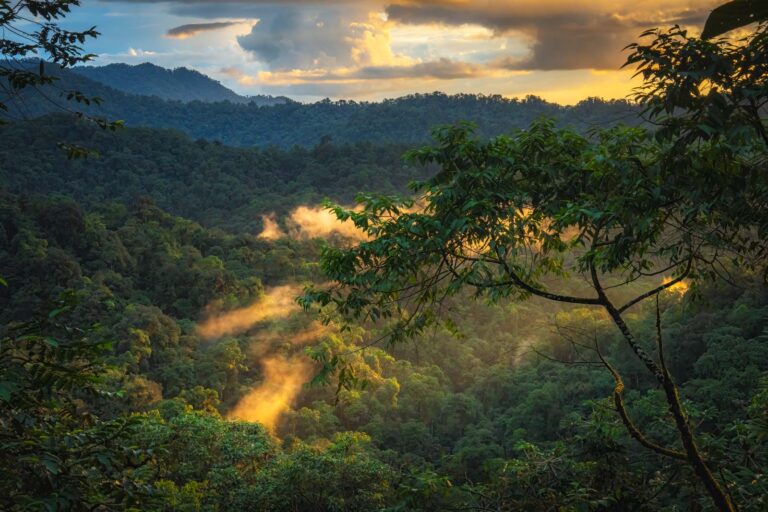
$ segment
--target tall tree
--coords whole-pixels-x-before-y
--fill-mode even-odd
[[[761,111],[766,95],[764,73],[768,66],[763,46],[768,38],[763,27],[741,44],[692,38],[678,28],[669,32],[653,31],[650,45],[633,45],[629,63],[636,65],[646,81],[637,94],[651,118],[663,126],[657,133],[622,127],[599,131],[587,138],[568,130],[557,130],[551,121],[539,121],[524,131],[486,141],[474,138],[472,126],[462,124],[435,131],[436,145],[409,153],[409,159],[440,168],[434,178],[414,185],[415,201],[369,196],[361,198],[362,212],[333,207],[339,219],[351,219],[370,239],[352,248],[326,248],[322,260],[323,271],[337,284],[322,290],[309,290],[302,300],[306,307],[316,302],[354,320],[392,320],[392,343],[414,336],[439,319],[443,299],[468,288],[478,297],[524,299],[533,295],[551,301],[600,308],[612,320],[629,348],[663,390],[671,420],[680,440],[678,446],[665,446],[648,438],[633,421],[623,399],[624,383],[617,369],[604,358],[597,342],[590,348],[615,378],[614,405],[628,433],[643,446],[663,456],[686,462],[719,511],[736,510],[711,459],[702,451],[664,356],[662,328],[658,311],[655,340],[639,340],[625,316],[633,308],[684,280],[724,279],[729,265],[761,269],[765,264],[768,186],[764,163],[768,153]],[[656,282],[626,301],[617,299],[643,280]],[[588,291],[573,283],[588,282]]]

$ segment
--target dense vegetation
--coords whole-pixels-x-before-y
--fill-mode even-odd
[[[89,399],[91,413],[112,422],[131,411],[142,411],[122,434],[142,464],[142,481],[179,508],[294,510],[369,510],[388,506],[424,510],[483,505],[503,509],[547,510],[557,504],[609,510],[657,510],[667,505],[702,502],[686,472],[633,444],[606,402],[614,382],[601,368],[574,364],[582,357],[567,340],[568,328],[591,324],[633,389],[627,398],[640,425],[657,440],[671,440],[675,434],[655,418],[663,403],[658,391],[606,323],[582,310],[561,309],[557,316],[558,333],[548,331],[549,315],[557,312],[540,302],[517,307],[503,302],[491,308],[461,300],[451,303],[451,315],[464,333],[459,344],[450,328],[439,328],[411,345],[368,349],[348,362],[367,387],[343,390],[337,398],[332,387],[307,388],[276,427],[282,445],[260,427],[221,419],[264,376],[261,362],[268,354],[291,357],[302,352],[289,341],[312,321],[300,312],[256,323],[250,330],[210,341],[195,328],[211,308],[229,309],[248,304],[263,294],[266,286],[319,278],[317,242],[265,241],[246,235],[230,236],[169,215],[144,200],[127,208],[114,204],[87,213],[68,200],[26,199],[6,195],[2,201],[3,250],[1,263],[8,285],[2,296],[3,325],[34,321],[54,307],[60,310],[40,334],[64,347],[77,333],[61,326],[95,326],[82,335],[101,350],[89,356],[112,366],[100,383],[102,394]],[[727,286],[704,289],[696,301],[673,292],[664,296],[664,330],[675,340],[666,353],[694,419],[707,432],[706,449],[721,459],[746,510],[761,510],[768,483],[760,473],[767,461],[765,448],[766,392],[758,384],[768,368],[768,295],[761,281],[743,277],[738,288]],[[340,333],[335,328],[320,335],[319,352],[339,353],[353,348],[362,331]],[[654,320],[651,307],[633,318],[640,332],[651,332]],[[28,460],[28,471],[58,473],[43,460]],[[5,446],[4,456],[16,457],[31,450]],[[151,503],[138,485],[132,498]],[[57,451],[56,464],[72,463]],[[64,304],[55,298],[72,289]],[[16,497],[19,491],[6,489],[3,496]]]
[[[421,96],[379,104],[247,105],[167,102],[101,89],[114,99],[181,113],[270,112],[260,121],[286,127],[270,116],[284,108],[299,111],[287,136],[318,142],[310,147],[237,148],[154,127],[104,131],[110,123],[55,115],[2,126],[0,141],[0,510],[360,511],[492,510],[497,511],[765,511],[768,492],[768,193],[765,122],[768,31],[762,26],[737,43],[696,38],[678,28],[648,33],[651,42],[630,46],[630,61],[644,78],[636,102],[659,130],[619,125],[585,133],[549,119],[530,120],[534,112],[568,115],[588,107],[596,115],[619,105],[592,101],[567,110],[532,99],[520,102],[481,97]],[[430,113],[423,122],[442,121],[448,103],[457,115],[480,112],[479,129],[465,123],[436,129],[433,144],[398,159],[405,141],[422,138],[400,116]],[[358,189],[368,189],[355,209],[331,208],[356,229],[331,229],[313,204],[325,195],[347,204]],[[330,118],[348,112],[360,114],[375,135],[388,126],[392,132],[374,145]],[[39,47],[69,55],[68,66],[81,62],[77,35],[61,49],[48,39],[56,30],[40,35]],[[30,2],[28,8],[55,22],[76,2]],[[53,85],[42,70],[3,75],[29,81],[16,92]],[[742,24],[768,16],[768,9],[750,13],[751,2],[735,0],[724,7],[747,13]],[[73,156],[100,155],[72,161],[53,144],[61,139],[84,149]],[[706,27],[712,36],[741,25],[723,19]],[[15,11],[0,3],[0,26],[19,22]],[[321,123],[343,142],[306,135]],[[499,135],[525,120],[526,128]]]
[[[181,131],[196,139],[201,138],[239,146],[256,146],[275,145],[283,147],[315,145],[329,135],[337,144],[373,141],[380,143],[412,143],[429,141],[432,127],[462,120],[477,122],[481,135],[490,136],[525,127],[540,116],[555,116],[562,125],[571,126],[583,131],[602,125],[638,122],[636,107],[625,101],[604,101],[596,98],[583,101],[573,107],[564,107],[533,97],[518,99],[468,94],[450,96],[442,93],[418,94],[376,103],[326,100],[310,104],[291,102],[270,106],[260,106],[259,101],[246,104],[228,102],[168,101],[156,97],[128,94],[91,80],[70,70],[50,68],[49,74],[60,77],[58,81],[45,88],[26,91],[10,104],[10,116],[32,118],[58,111],[63,103],[61,96],[74,89],[102,100],[100,105],[77,106],[83,111],[93,116],[124,120],[127,126],[170,128]]]
[[[128,127],[113,133],[88,123],[77,123],[67,116],[60,115],[0,127],[0,136],[5,142],[0,148],[0,181],[5,189],[14,193],[67,195],[88,208],[112,200],[128,204],[143,196],[152,197],[157,204],[171,212],[213,226],[242,231],[260,231],[260,214],[273,212],[282,215],[301,204],[317,205],[327,197],[350,205],[359,191],[376,191],[386,193],[405,192],[407,181],[425,175],[423,168],[403,165],[401,158],[404,146],[363,143],[336,145],[327,139],[312,148],[294,147],[288,150],[276,148],[255,149],[235,148],[202,140],[194,141],[175,131]],[[50,142],[63,140],[98,152],[98,157],[71,160]]]
[[[762,110],[766,104],[765,26],[735,43],[722,39],[712,42],[693,37],[680,27],[646,32],[651,41],[629,45],[629,61],[645,79],[635,96],[658,131],[625,127],[605,128],[585,137],[543,119],[524,131],[483,141],[475,136],[471,126],[459,125],[436,131],[435,145],[410,152],[408,159],[440,168],[432,178],[411,185],[416,198],[363,197],[356,210],[332,207],[340,221],[350,220],[368,236],[354,247],[324,248],[320,265],[333,284],[308,290],[301,300],[306,310],[317,304],[354,324],[391,318],[390,344],[397,344],[424,333],[429,326],[440,324],[447,299],[466,291],[491,302],[536,297],[558,304],[577,305],[607,317],[637,362],[657,384],[667,408],[656,420],[677,434],[675,440],[661,440],[636,423],[624,397],[628,389],[623,370],[606,354],[600,337],[585,325],[566,336],[583,355],[581,363],[601,366],[614,378],[613,407],[628,435],[644,448],[682,466],[716,510],[733,512],[753,499],[734,496],[732,489],[740,485],[722,469],[725,463],[706,448],[707,430],[695,424],[668,361],[661,304],[662,294],[682,285],[694,289],[721,281],[736,286],[732,273],[768,275],[768,185],[764,166],[768,145]],[[642,335],[631,321],[633,308],[655,299],[655,333]],[[352,384],[342,358],[335,357],[323,369]],[[659,284],[651,282],[627,297],[619,297],[648,278],[670,275]],[[582,291],[563,289],[571,277],[584,284]]]
[[[269,105],[288,102],[287,98],[282,97],[278,98],[263,96],[244,97],[237,94],[216,81],[199,72],[182,67],[171,70],[148,63],[132,65],[118,63],[104,66],[80,66],[73,68],[74,72],[123,92],[143,96],[155,96],[166,100],[214,102],[254,103],[258,105]]]

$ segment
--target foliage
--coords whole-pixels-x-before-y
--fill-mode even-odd
[[[61,0],[49,1],[25,0],[14,2],[3,0],[0,4],[0,27],[3,31],[3,38],[0,42],[0,53],[3,57],[3,63],[0,67],[0,80],[7,82],[8,90],[11,96],[17,95],[27,88],[37,88],[55,83],[57,77],[46,74],[46,66],[42,60],[36,68],[31,68],[19,62],[28,56],[35,56],[50,61],[54,66],[69,67],[91,60],[93,55],[83,53],[82,45],[89,38],[98,37],[95,27],[82,31],[68,31],[59,24],[72,8],[80,5],[80,0]],[[71,91],[71,99],[81,102],[88,100],[82,93]],[[10,109],[5,99],[0,105],[0,111],[6,112]],[[31,26],[31,32],[27,25]]]
[[[0,101],[0,124],[5,124],[7,119],[23,118],[29,115],[25,103],[27,97],[47,105],[50,112],[67,111],[103,129],[113,131],[122,126],[122,121],[110,121],[101,116],[84,114],[86,110],[101,103],[101,98],[84,92],[71,84],[61,83],[59,71],[90,61],[95,55],[84,53],[83,45],[87,39],[96,38],[99,34],[94,27],[81,31],[73,31],[63,28],[62,22],[71,9],[80,5],[80,0],[27,0],[13,1],[1,0],[0,5],[0,29],[4,33],[0,43],[0,54],[4,60],[0,64],[0,87],[6,94]],[[69,159],[87,158],[93,151],[75,144],[59,142],[58,147],[63,150]],[[76,102],[80,108],[75,111],[69,109],[64,102]]]
[[[408,180],[425,176],[428,170],[402,165],[403,145],[335,144],[327,141],[311,148],[276,149],[234,148],[201,140],[195,141],[175,132],[142,128],[126,128],[113,133],[85,123],[74,123],[63,115],[10,125],[0,129],[4,142],[0,148],[0,180],[7,191],[18,194],[52,194],[69,196],[88,208],[114,201],[126,204],[133,204],[141,197],[150,197],[159,206],[174,214],[193,219],[209,227],[219,227],[238,232],[256,232],[261,230],[260,215],[272,213],[285,216],[297,206],[318,204],[326,197],[351,204],[357,192],[366,189],[392,193],[405,191]],[[46,141],[64,139],[97,151],[100,158],[69,161]]]
[[[768,420],[768,290],[760,273],[765,263],[765,140],[762,134],[763,28],[738,44],[692,38],[679,29],[653,33],[653,43],[633,46],[631,64],[638,65],[647,85],[636,97],[659,132],[623,126],[586,132],[582,129],[628,106],[594,101],[566,110],[532,99],[514,102],[494,97],[423,95],[371,105],[345,102],[274,106],[180,103],[124,95],[102,86],[120,109],[134,107],[135,122],[160,123],[243,143],[271,141],[321,141],[312,148],[239,149],[145,127],[111,135],[62,117],[47,117],[3,128],[0,209],[0,508],[12,510],[269,510],[314,511],[549,510],[599,511],[712,510],[692,446],[744,512],[765,510]],[[311,331],[317,340],[309,350],[324,386],[305,386],[286,406],[273,432],[260,425],[225,418],[246,393],[267,383],[265,357],[299,358],[306,349],[292,336]],[[363,210],[334,209],[371,235],[356,247],[343,240],[261,239],[252,235],[259,214],[282,213],[327,195],[346,203],[363,186],[378,193],[362,196]],[[260,304],[269,286],[325,281],[320,269],[345,286],[309,293],[304,301],[323,303],[327,327],[320,329],[308,315],[288,311],[218,338],[203,338],[197,325],[210,316]],[[42,143],[69,134],[103,154],[99,160],[65,162]],[[436,129],[436,145],[411,152],[412,165],[399,164],[400,142],[421,139],[428,123],[453,121],[452,114],[480,121]],[[392,198],[414,177],[416,200]],[[93,85],[93,81],[56,69],[63,82]],[[381,136],[398,144],[346,142]],[[558,114],[561,121],[529,121],[540,113]],[[232,133],[221,130],[234,112],[240,116]]]
[[[755,0],[732,0],[714,9],[707,20],[701,36],[703,40],[718,36],[735,29],[740,28],[755,22],[761,22],[768,19],[768,8],[765,4]]]
[[[411,153],[411,158],[423,163],[437,163],[442,170],[428,181],[413,185],[423,211],[407,212],[412,202],[377,196],[361,196],[362,212],[334,208],[340,219],[350,219],[372,239],[351,249],[327,248],[323,255],[323,272],[343,286],[306,297],[322,304],[335,303],[340,313],[364,320],[386,317],[403,318],[407,305],[415,313],[394,336],[420,332],[433,321],[441,297],[454,295],[465,285],[492,299],[538,296],[567,303],[602,305],[600,297],[549,292],[547,276],[566,277],[569,272],[610,274],[628,284],[644,277],[665,273],[695,277],[712,273],[713,259],[725,241],[713,236],[721,226],[712,226],[712,204],[692,204],[679,188],[677,178],[666,173],[652,144],[641,129],[613,128],[590,140],[568,130],[558,130],[546,119],[510,137],[501,136],[486,143],[472,136],[472,126],[460,125],[435,131],[436,146]],[[627,310],[634,302],[617,308]]]
[[[1,323],[28,321],[62,290],[73,289],[85,297],[73,310],[74,319],[83,326],[98,322],[104,329],[103,340],[115,340],[112,362],[131,376],[141,373],[143,380],[121,382],[116,376],[114,386],[128,385],[126,400],[139,410],[158,400],[158,387],[173,396],[198,385],[215,390],[219,399],[236,400],[248,382],[230,364],[247,344],[228,346],[233,340],[224,339],[219,343],[205,343],[195,330],[195,323],[214,311],[246,306],[263,294],[262,275],[266,284],[276,284],[287,277],[311,276],[315,270],[303,260],[313,258],[318,251],[316,243],[286,240],[270,243],[249,235],[236,236],[206,230],[195,223],[168,215],[146,201],[140,202],[130,210],[118,205],[108,205],[99,213],[86,214],[76,203],[60,200],[27,200],[6,196],[0,199],[2,238],[0,242],[0,264],[9,286],[0,290]],[[204,405],[208,399],[188,397]]]
[[[46,317],[12,327],[0,341],[0,484],[0,504],[4,510],[61,510],[84,511],[97,507],[102,510],[149,509],[156,502],[147,465],[151,453],[128,441],[143,425],[137,417],[101,420],[83,400],[103,393],[104,353],[110,347],[91,332],[74,327],[68,322],[75,296],[69,295]]]
[[[207,301],[240,305],[259,293],[248,281],[275,271],[268,255],[283,245],[297,259],[318,257],[315,243],[268,242],[211,231],[166,214],[145,201],[129,209],[111,204],[89,214],[68,200],[4,198],[2,225],[6,234],[2,266],[10,287],[3,291],[4,322],[27,317],[64,286],[79,289],[81,298],[66,315],[76,325],[102,324],[90,337],[93,341],[116,340],[106,355],[115,367],[104,376],[107,388],[124,390],[124,396],[84,395],[80,398],[114,418],[135,410],[145,411],[138,426],[122,444],[153,455],[148,461],[151,484],[166,510],[269,509],[292,503],[297,510],[363,509],[424,510],[470,507],[543,507],[589,504],[595,510],[658,509],[668,506],[693,506],[701,500],[682,464],[665,462],[634,444],[602,399],[613,389],[610,376],[596,367],[560,363],[537,357],[537,352],[571,362],[581,359],[559,332],[548,333],[548,318],[555,313],[560,330],[592,324],[583,309],[547,308],[536,302],[513,305],[503,300],[490,308],[461,293],[445,307],[462,332],[459,344],[451,327],[432,329],[414,344],[358,351],[362,329],[320,339],[326,353],[343,357],[366,387],[341,391],[337,401],[333,387],[307,388],[278,426],[282,447],[261,428],[220,418],[246,389],[259,381],[258,356],[247,350],[253,339],[269,339],[272,329],[295,329],[296,318],[260,326],[238,337],[203,344],[188,325]],[[740,289],[725,286],[700,288],[698,301],[669,292],[664,299],[668,361],[707,441],[746,510],[760,510],[761,470],[766,464],[765,444],[760,441],[760,377],[768,370],[765,337],[768,297],[760,281],[743,280]],[[664,408],[654,384],[604,321],[594,324],[605,354],[633,385],[626,399],[638,425],[652,438],[672,443],[675,436],[659,417]],[[215,271],[227,286],[212,293],[196,269],[212,253],[223,255],[224,270]],[[642,309],[633,321],[641,338],[653,332],[653,309]],[[350,448],[333,440],[345,432],[365,432]],[[230,376],[233,341],[246,369]],[[297,480],[307,484],[303,497],[292,491]],[[284,269],[273,284],[292,279],[292,271]],[[537,499],[523,491],[535,487]],[[562,291],[579,292],[579,284]],[[627,296],[644,288],[640,282]],[[756,395],[749,413],[744,407]]]
[[[466,289],[491,301],[537,297],[556,302],[599,307],[609,316],[633,353],[661,387],[682,448],[649,440],[632,420],[624,401],[625,383],[617,369],[603,356],[599,340],[572,343],[592,353],[591,363],[603,365],[615,379],[614,406],[629,434],[641,445],[665,457],[686,461],[718,510],[735,511],[731,496],[712,471],[715,463],[702,452],[664,355],[661,316],[657,308],[655,358],[628,325],[624,314],[638,303],[659,295],[687,278],[695,285],[703,279],[721,279],[729,266],[765,271],[766,193],[768,186],[763,167],[767,140],[760,111],[765,95],[761,85],[751,85],[761,76],[765,52],[756,52],[766,34],[762,29],[739,46],[699,41],[677,28],[667,33],[651,31],[654,41],[649,46],[634,45],[628,64],[636,64],[645,81],[637,95],[652,119],[661,119],[663,130],[653,135],[638,127],[596,130],[589,139],[568,130],[556,130],[551,120],[534,123],[528,130],[486,141],[474,137],[472,125],[462,124],[434,130],[435,145],[409,153],[410,160],[440,168],[434,178],[411,185],[417,198],[406,201],[384,196],[361,196],[357,211],[330,205],[340,220],[350,220],[369,237],[353,248],[325,248],[322,257],[322,270],[336,284],[324,290],[309,289],[301,301],[307,309],[316,303],[351,322],[391,321],[390,344],[416,337],[440,319],[445,300]],[[667,273],[673,277],[661,285],[649,283],[646,290],[621,304],[612,290]],[[588,283],[587,290],[574,294],[557,291],[572,273]]]
[[[679,28],[646,33],[654,39],[648,44],[631,44],[632,52],[628,60],[628,65],[636,65],[645,84],[637,90],[636,97],[646,113],[660,128],[656,135],[661,144],[663,164],[669,171],[670,185],[676,184],[684,198],[694,207],[709,214],[723,232],[732,233],[737,226],[751,226],[756,230],[751,236],[731,240],[742,254],[750,254],[755,258],[765,257],[765,242],[768,231],[768,186],[765,179],[765,157],[768,146],[763,114],[768,96],[766,85],[768,32],[762,27],[736,43],[725,40],[707,41],[692,37]]]

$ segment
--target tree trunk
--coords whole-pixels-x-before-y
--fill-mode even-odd
[[[663,355],[660,355],[662,363],[661,367],[655,363],[648,353],[638,344],[620,313],[607,298],[602,294],[605,301],[605,308],[635,354],[654,375],[662,387],[687,457],[688,463],[705,488],[715,506],[722,512],[735,512],[736,510],[731,500],[724,490],[707,465],[697,445],[685,411],[680,399],[677,387],[663,362]]]
[[[665,371],[665,381],[662,385],[669,405],[669,409],[675,420],[676,426],[690,465],[704,486],[718,510],[725,512],[735,512],[735,507],[726,493],[707,465],[695,441],[694,435],[679,397],[677,387],[669,374]]]

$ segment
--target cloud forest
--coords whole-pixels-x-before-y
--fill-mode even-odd
[[[768,502],[768,7],[748,0],[710,2],[348,1],[18,0],[0,6],[0,511],[363,512],[495,511],[500,512],[764,512]]]

